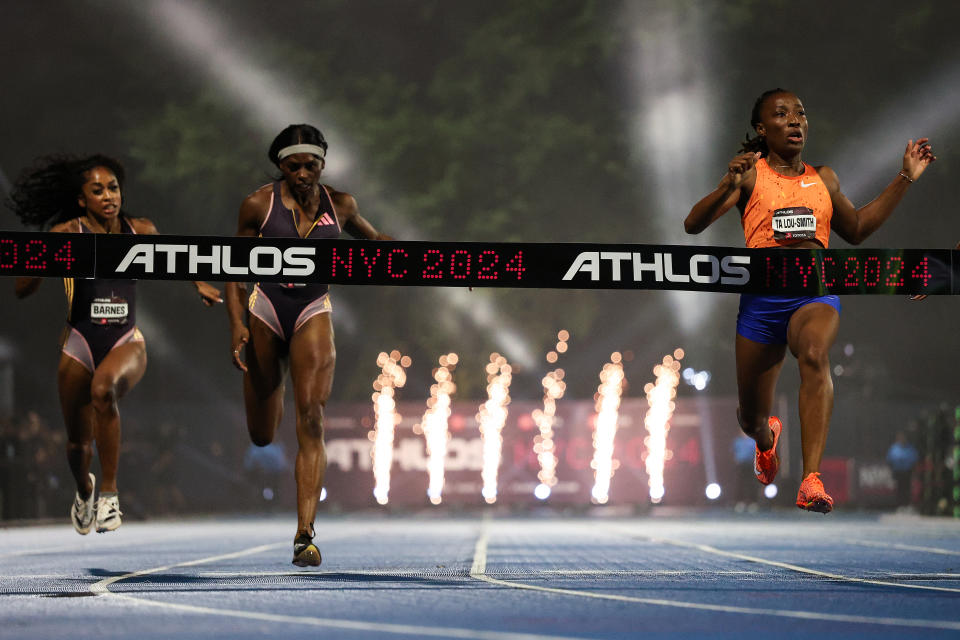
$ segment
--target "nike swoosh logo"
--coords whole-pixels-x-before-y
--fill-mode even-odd
[[[799,184],[800,184],[801,188],[805,188],[813,186],[815,186],[816,182],[806,183],[802,180],[801,180]]]

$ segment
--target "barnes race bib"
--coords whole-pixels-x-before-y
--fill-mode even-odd
[[[91,305],[90,319],[93,324],[104,325],[121,325],[127,323],[129,314],[129,307],[128,303],[125,299],[117,297],[109,298],[95,298]]]
[[[775,240],[800,240],[815,239],[817,221],[812,209],[805,207],[792,207],[775,210],[772,220],[772,228]]]

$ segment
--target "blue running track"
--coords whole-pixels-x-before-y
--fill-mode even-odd
[[[68,525],[0,528],[0,639],[89,638],[183,639],[190,638],[472,638],[496,640],[546,638],[960,638],[960,522],[946,519],[783,513],[743,516],[691,512],[638,518],[599,516],[568,517],[440,516],[436,513],[399,516],[354,515],[319,518],[317,541],[325,560],[320,569],[300,569],[290,564],[294,523],[290,518],[127,522],[117,532],[79,536]]]

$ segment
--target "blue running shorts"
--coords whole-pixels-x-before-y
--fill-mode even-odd
[[[839,314],[841,310],[840,298],[835,295],[817,296],[786,296],[741,294],[737,321],[737,334],[756,342],[767,344],[786,344],[788,324],[794,312],[802,306],[812,303],[825,303],[835,308]]]

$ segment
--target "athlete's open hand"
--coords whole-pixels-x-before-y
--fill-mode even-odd
[[[755,165],[761,156],[761,152],[749,152],[736,156],[728,165],[728,169],[729,185],[733,188],[739,188],[745,176]]]
[[[241,357],[241,352],[249,340],[250,335],[247,327],[243,326],[233,332],[231,341],[232,355],[232,360],[235,367],[244,372],[247,372],[247,367]]]
[[[921,138],[917,140],[909,140],[907,144],[903,159],[902,171],[911,180],[916,180],[937,157],[933,155],[931,146],[928,138]]]
[[[211,307],[215,304],[224,302],[223,301],[220,290],[213,286],[203,281],[198,281],[194,283],[201,300],[206,306]]]

